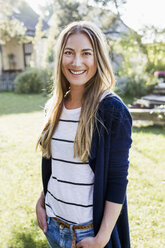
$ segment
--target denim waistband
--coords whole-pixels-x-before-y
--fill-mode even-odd
[[[49,222],[51,218],[59,228],[59,230],[64,230],[62,229],[67,228],[70,232],[72,235],[72,243],[71,248],[74,248],[76,245],[76,232],[79,230],[88,229],[93,228],[93,222],[92,220],[90,221],[79,224],[76,224],[65,221],[60,218],[54,217],[46,217],[48,218],[48,222]]]
[[[74,226],[78,226],[89,225],[93,223],[93,220],[87,221],[89,222],[80,223],[78,224],[74,223],[64,220],[63,219],[59,217],[55,217],[56,218],[60,221],[66,223],[66,224]],[[54,217],[50,217],[51,218],[55,220]]]

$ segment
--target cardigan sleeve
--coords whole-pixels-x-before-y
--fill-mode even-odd
[[[129,150],[131,146],[132,141],[131,137],[132,127],[132,118],[126,106],[122,103],[120,103],[119,108],[115,108],[114,111],[113,118],[109,132],[110,138],[110,153],[109,162],[108,181],[106,197],[106,200],[117,203],[122,204],[123,204],[125,199],[126,189],[128,181],[127,179],[129,162],[128,160],[129,154]]]
[[[44,195],[46,196],[48,182],[51,175],[51,159],[52,158],[48,159],[44,157],[42,157],[42,179],[43,187]]]

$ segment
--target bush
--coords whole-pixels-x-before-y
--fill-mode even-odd
[[[53,81],[52,72],[49,70],[43,69],[45,70],[41,70],[33,68],[34,69],[29,69],[19,74],[14,81],[15,87],[15,91],[18,93],[40,93],[44,91],[48,92],[49,94]]]
[[[118,79],[116,83],[115,90],[119,95],[126,96],[139,97],[152,93],[153,90],[155,85],[157,84],[157,80],[154,78],[153,78],[149,80],[147,76],[140,77],[139,75],[134,75],[136,76],[131,75],[133,76],[123,76],[119,78]]]
[[[40,71],[41,75],[41,78],[43,82],[43,86],[42,91],[47,92],[45,93],[50,93],[52,91],[53,83],[53,73],[51,69],[44,69]]]

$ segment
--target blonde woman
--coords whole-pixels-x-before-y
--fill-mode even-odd
[[[111,88],[114,83],[114,78],[107,51],[105,39],[101,31],[96,26],[89,22],[77,22],[71,24],[62,31],[59,37],[56,49],[55,70],[55,77],[53,94],[51,99],[46,106],[46,122],[38,142],[41,148],[43,156],[42,161],[42,168],[43,190],[37,202],[36,209],[37,217],[40,228],[43,230],[48,240],[50,247],[54,248],[58,247],[97,248],[107,247],[108,248],[129,248],[130,246],[126,196],[126,192],[128,168],[128,157],[131,144],[131,117],[127,108],[118,96],[113,93]]]

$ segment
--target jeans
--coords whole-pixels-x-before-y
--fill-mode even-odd
[[[58,226],[57,221],[52,218],[48,217],[47,216],[47,221],[48,229],[46,233],[45,234],[48,241],[50,247],[53,248],[71,248],[72,240],[72,232],[71,228],[66,228],[60,229],[59,224]],[[76,237],[76,243],[87,237],[94,237],[94,232],[93,228],[88,228],[90,229],[75,229]],[[92,222],[91,220],[90,222],[84,223],[82,224],[84,225],[91,224]],[[82,225],[81,223],[80,225]],[[78,224],[77,225],[78,227]]]

